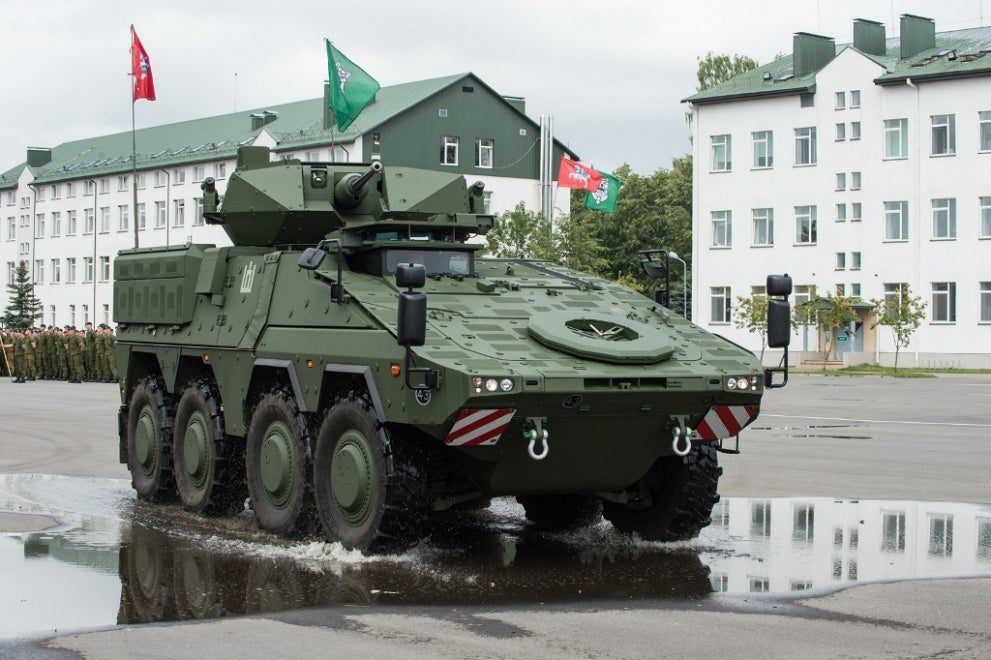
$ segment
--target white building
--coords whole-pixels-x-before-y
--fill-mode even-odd
[[[540,182],[546,163],[577,156],[555,140],[545,151],[539,124],[526,116],[523,99],[501,96],[471,73],[384,87],[345,132],[330,130],[325,101],[320,98],[138,130],[136,134],[136,178],[133,173],[131,132],[86,138],[49,148],[27,148],[27,162],[0,174],[0,261],[10,284],[19,261],[26,262],[44,314],[37,322],[59,326],[112,322],[112,261],[120,249],[192,243],[230,244],[222,228],[202,222],[200,183],[207,177],[213,177],[222,196],[235,165],[239,145],[269,146],[277,158],[295,158],[306,161],[367,162],[376,150],[384,163],[463,173],[470,183],[484,182],[487,211],[497,215],[523,202],[531,209],[541,209],[541,191],[553,190],[551,181]],[[6,287],[0,287],[0,311],[9,303]],[[556,212],[567,214],[568,195],[556,198],[564,207]]]
[[[686,99],[693,111],[695,186],[692,290],[695,322],[759,353],[761,338],[733,326],[735,297],[762,293],[766,273],[790,273],[796,286],[793,303],[807,299],[810,288],[870,300],[895,295],[904,282],[928,304],[925,319],[899,357],[899,365],[991,368],[991,27],[937,33],[931,19],[903,14],[898,38],[887,38],[883,24],[859,19],[854,22],[854,43],[837,48],[830,37],[795,33],[793,53]],[[849,364],[875,361],[890,365],[894,358],[894,337],[889,327],[870,328],[874,316],[863,308],[858,324],[837,336],[837,357]],[[799,328],[792,343],[793,358],[823,359],[815,328]],[[769,352],[764,361],[776,362],[781,352]]]

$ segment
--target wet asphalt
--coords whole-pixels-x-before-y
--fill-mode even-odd
[[[0,644],[0,656],[175,657],[185,645],[247,657],[318,652],[328,644],[366,656],[467,657],[564,657],[721,656],[734,652],[745,657],[927,656],[991,657],[991,463],[991,375],[908,380],[795,376],[787,388],[767,394],[761,417],[741,438],[742,455],[720,457],[725,470],[712,523],[695,541],[676,544],[645,543],[620,536],[605,523],[571,534],[546,534],[529,527],[513,499],[497,499],[488,510],[437,516],[426,542],[405,555],[368,559],[332,544],[275,539],[255,529],[250,511],[228,519],[202,519],[174,508],[135,501],[124,467],[116,463],[115,417],[116,391],[112,385],[0,382],[4,430],[0,445]]]

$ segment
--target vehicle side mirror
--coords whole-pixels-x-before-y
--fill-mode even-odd
[[[782,275],[768,275],[766,282],[766,292],[768,296],[789,296],[792,292],[792,279],[788,274]]]
[[[426,271],[425,266],[421,264],[408,263],[397,265],[395,274],[396,284],[398,288],[420,288],[424,286],[426,282]]]
[[[784,348],[790,345],[791,331],[790,319],[791,315],[790,305],[787,300],[769,299],[767,314],[767,343],[769,348]]]
[[[426,332],[427,295],[422,292],[407,291],[399,293],[397,324],[397,343],[404,347],[424,345]]]
[[[311,247],[305,249],[298,261],[298,266],[303,269],[312,271],[317,269],[328,254],[324,249],[317,247]]]

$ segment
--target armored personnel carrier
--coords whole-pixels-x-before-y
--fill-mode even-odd
[[[179,502],[189,512],[218,515],[243,513],[246,499],[260,527],[276,535],[315,535],[364,552],[394,551],[420,541],[432,511],[484,505],[493,496],[515,496],[534,525],[564,530],[606,518],[619,530],[657,541],[693,538],[707,523],[717,496],[717,451],[757,417],[764,389],[787,382],[787,366],[765,372],[752,353],[681,318],[666,307],[667,253],[645,250],[642,267],[660,283],[654,300],[614,283],[547,262],[482,258],[470,238],[486,233],[495,219],[483,211],[483,186],[455,174],[398,167],[272,160],[265,147],[242,147],[222,204],[212,179],[203,182],[203,218],[224,227],[232,246],[194,245],[123,250],[115,260],[114,309],[122,402],[119,412],[120,461],[128,465],[138,497],[151,502]],[[768,278],[770,346],[787,346],[790,277]]]

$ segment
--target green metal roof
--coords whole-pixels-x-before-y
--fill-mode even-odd
[[[234,158],[239,144],[251,144],[264,130],[278,142],[277,150],[302,149],[310,146],[350,142],[449,87],[470,78],[473,84],[489,87],[470,72],[382,87],[376,97],[344,132],[323,129],[323,97],[136,130],[137,170],[159,169],[184,164]],[[43,166],[31,168],[36,184],[128,172],[132,169],[132,134],[128,132],[87,138],[61,144],[52,149],[52,160]],[[23,163],[0,175],[0,189],[15,187],[19,176],[27,164]],[[253,129],[251,116],[268,112],[277,115],[270,122]],[[519,112],[515,104],[505,101],[515,112]],[[537,124],[520,112],[532,126]]]
[[[882,85],[903,83],[907,77],[917,81],[947,79],[969,76],[991,76],[991,27],[981,27],[935,33],[935,47],[904,59],[900,59],[900,38],[886,39],[886,55],[863,54],[885,68],[887,72],[875,79],[875,83]],[[768,64],[736,76],[721,84],[687,97],[682,101],[697,104],[780,95],[808,93],[815,91],[815,73],[794,77],[794,55],[786,55]],[[845,43],[837,47],[837,52],[853,46]]]

